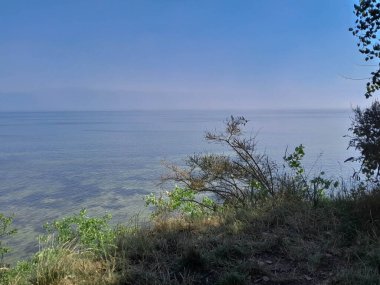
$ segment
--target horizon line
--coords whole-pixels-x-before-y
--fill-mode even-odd
[[[33,113],[34,112],[96,112],[144,112],[165,111],[169,112],[178,111],[208,111],[212,112],[229,111],[344,111],[351,110],[354,108],[342,107],[322,107],[310,108],[308,107],[304,108],[297,107],[293,108],[228,108],[215,108],[211,109],[203,108],[175,108],[171,109],[163,108],[151,108],[141,109],[137,108],[125,109],[97,109],[91,110],[61,109],[56,109],[48,110],[44,109],[36,110],[29,110],[25,109],[15,110],[0,110],[0,113],[25,112]]]

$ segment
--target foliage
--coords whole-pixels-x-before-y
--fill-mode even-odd
[[[176,210],[193,214],[202,206],[210,207],[209,201],[200,202],[195,199],[196,195],[207,193],[222,203],[240,207],[246,205],[252,205],[264,202],[268,199],[272,199],[280,193],[288,195],[293,192],[300,199],[311,201],[315,206],[326,197],[327,191],[338,186],[338,182],[325,178],[325,172],[321,172],[316,176],[309,179],[301,162],[305,154],[303,145],[297,146],[293,153],[284,156],[285,161],[292,172],[280,174],[275,163],[271,162],[267,156],[257,154],[255,141],[254,137],[244,138],[242,129],[248,121],[242,117],[231,117],[226,123],[225,131],[221,134],[207,133],[205,138],[209,141],[219,143],[226,146],[231,155],[219,154],[204,154],[190,156],[186,161],[187,168],[183,168],[173,165],[168,166],[171,172],[168,176],[164,177],[164,181],[173,181],[185,186],[176,188],[173,192],[166,192],[167,199],[162,197],[156,198],[152,195],[148,197],[147,202],[158,207],[158,212],[165,210],[172,212]]]
[[[380,173],[380,103],[375,100],[369,108],[362,110],[358,107],[354,110],[355,116],[349,129],[353,134],[349,143],[349,147],[352,147],[360,151],[361,155],[357,158],[351,157],[345,161],[357,161],[361,162],[361,167],[360,171],[369,178],[373,175],[376,179]]]
[[[305,171],[302,165],[301,166],[301,161],[305,154],[304,150],[304,146],[302,144],[298,146],[297,146],[292,154],[288,155],[289,156],[285,155],[283,158],[286,163],[287,161],[288,166],[295,171],[296,175],[297,175],[301,176]]]
[[[354,5],[354,12],[357,18],[354,28],[349,29],[358,39],[358,43],[359,51],[365,55],[365,61],[380,59],[380,44],[378,39],[380,27],[380,0],[360,0],[358,5]],[[372,97],[373,93],[380,89],[380,62],[378,62],[378,69],[370,74],[372,75],[371,81],[367,82],[367,89],[365,94],[366,98]]]
[[[353,120],[350,130],[353,134],[348,146],[360,151],[361,155],[357,158],[351,157],[345,161],[357,161],[361,162],[361,166],[360,171],[367,176],[368,179],[374,176],[376,180],[379,175],[380,149],[379,145],[380,139],[380,103],[376,101],[368,108],[362,111],[358,106],[354,111],[355,116]],[[356,18],[355,27],[349,29],[358,39],[358,46],[361,53],[365,55],[365,61],[376,61],[374,66],[378,65],[378,69],[371,73],[371,78],[367,85],[365,96],[367,98],[371,97],[374,93],[380,89],[380,44],[379,40],[380,22],[380,0],[360,0],[358,5],[354,5],[354,11]],[[355,176],[359,177],[356,171]]]
[[[216,209],[216,205],[213,200],[206,196],[201,198],[197,197],[197,193],[193,190],[188,188],[181,188],[176,186],[173,191],[167,192],[165,194],[166,197],[161,196],[157,197],[153,193],[145,197],[145,201],[147,206],[152,205],[156,207],[153,216],[161,215],[167,213],[178,212],[183,215],[193,217],[200,216],[206,213],[208,213]]]
[[[56,284],[119,284],[118,279],[124,275],[125,269],[121,268],[115,273],[115,261],[113,255],[115,251],[109,251],[110,248],[116,249],[116,238],[119,232],[108,225],[112,215],[106,215],[102,217],[88,217],[85,210],[81,210],[79,213],[53,222],[44,226],[49,233],[39,239],[44,243],[40,244],[40,249],[33,257],[27,260],[18,262],[14,267],[6,268],[0,268],[0,284],[8,285],[22,285],[37,284],[41,285]]]
[[[323,200],[327,198],[326,193],[328,190],[332,190],[332,188],[337,188],[339,184],[338,182],[324,177],[325,172],[321,171],[318,175],[310,179],[306,173],[304,168],[301,162],[305,154],[304,147],[302,144],[295,148],[294,152],[290,154],[283,157],[284,161],[288,164],[289,168],[294,171],[295,175],[286,178],[293,181],[292,185],[295,189],[298,195],[300,195],[301,199],[305,199],[312,202],[315,207]]]
[[[2,239],[6,237],[8,237],[16,233],[16,229],[12,228],[12,226],[13,218],[9,216],[5,216],[4,214],[0,213],[0,261],[2,261],[4,257],[4,255],[10,251],[10,248],[6,246],[3,245],[3,243]]]
[[[105,215],[102,217],[88,217],[85,208],[77,214],[58,220],[48,223],[44,226],[49,234],[56,234],[55,238],[61,245],[75,240],[83,247],[90,250],[103,252],[109,247],[115,246],[115,240],[116,234],[109,224],[112,217],[110,214]]]
[[[266,155],[259,155],[256,150],[256,143],[254,137],[244,138],[242,129],[248,121],[243,117],[231,117],[226,123],[225,131],[221,133],[214,133],[208,132],[205,137],[207,141],[225,146],[233,154],[229,156],[221,154],[203,154],[190,156],[186,161],[187,168],[182,168],[172,164],[168,166],[171,172],[168,176],[164,177],[162,181],[173,181],[182,185],[187,189],[199,193],[206,193],[214,195],[218,199],[230,204],[251,204],[256,202],[258,198],[268,197],[274,194],[274,185],[273,174],[275,170],[275,164],[270,161]]]
[[[0,284],[21,284],[23,285],[28,283],[26,282],[20,281],[28,278],[28,277],[35,268],[33,263],[29,261],[18,261],[16,265],[12,268],[6,268],[8,269],[2,272],[0,270]]]

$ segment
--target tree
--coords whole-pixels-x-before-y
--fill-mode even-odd
[[[360,171],[369,178],[373,176],[377,178],[380,174],[380,103],[376,101],[368,108],[361,110],[358,106],[354,111],[355,117],[354,117],[351,128],[349,130],[354,134],[349,143],[349,147],[353,147],[361,152],[361,156],[356,158],[352,157],[345,161],[361,161],[361,167]]]
[[[373,176],[377,179],[380,175],[380,102],[374,101],[370,107],[362,110],[358,106],[354,111],[355,116],[349,129],[353,134],[349,143],[349,147],[353,147],[362,154],[358,157],[351,157],[345,161],[357,161],[361,162],[361,166],[360,171],[367,176],[368,179]],[[374,66],[378,66],[378,69],[371,73],[372,77],[367,83],[365,96],[367,99],[380,89],[380,43],[378,38],[380,29],[380,0],[359,0],[359,4],[354,6],[354,12],[356,16],[355,27],[349,29],[358,39],[357,45],[361,53],[365,55],[365,61],[376,61]]]
[[[360,0],[359,5],[354,5],[354,12],[357,18],[355,23],[355,27],[349,29],[359,40],[357,44],[361,53],[365,55],[365,61],[378,61],[380,58],[380,43],[378,38],[380,29],[380,0]],[[372,96],[376,91],[380,89],[380,62],[375,62],[375,66],[378,66],[377,70],[371,72],[371,79],[367,83],[365,96],[368,98]]]

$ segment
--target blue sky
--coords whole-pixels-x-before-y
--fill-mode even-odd
[[[216,109],[347,108],[365,102],[363,94],[365,81],[348,80],[344,77],[358,78],[367,77],[371,69],[361,66],[363,59],[356,47],[356,40],[347,30],[354,23],[353,6],[355,1],[339,0],[276,0],[225,1],[221,0],[165,0],[107,1],[87,0],[43,1],[0,0],[0,110],[115,110],[138,109]]]

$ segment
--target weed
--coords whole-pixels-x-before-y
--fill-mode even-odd
[[[77,214],[49,223],[44,226],[49,235],[55,236],[59,244],[64,244],[76,240],[83,249],[89,249],[98,252],[105,253],[107,249],[115,246],[115,242],[116,234],[109,224],[109,220],[113,217],[109,214],[102,217],[88,217],[85,208]]]
[[[181,214],[192,218],[197,217],[208,214],[216,209],[216,204],[213,200],[206,196],[201,197],[193,190],[189,188],[183,188],[176,186],[172,192],[166,192],[162,195],[158,197],[153,194],[151,194],[145,197],[145,201],[147,206],[151,205],[156,207],[154,213],[153,211],[153,216],[161,216],[170,213],[176,212]]]
[[[16,233],[16,229],[12,228],[13,217],[7,216],[3,215],[5,214],[0,213],[0,267],[2,267],[1,265],[5,254],[9,252],[10,248],[4,245],[3,240],[2,242],[3,239],[12,235]]]

